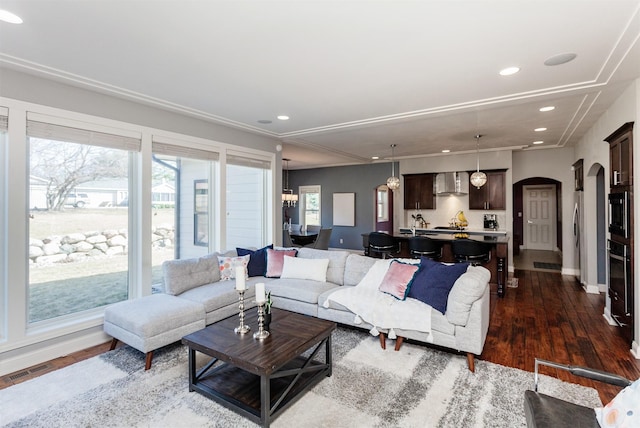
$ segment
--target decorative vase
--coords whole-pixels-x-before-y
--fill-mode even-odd
[[[270,330],[270,325],[272,317],[272,314],[270,313],[265,313],[264,318],[264,329],[268,331]]]

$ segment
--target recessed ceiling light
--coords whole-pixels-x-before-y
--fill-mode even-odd
[[[543,141],[535,141],[531,144],[538,145],[542,144],[545,142]]]
[[[515,74],[520,71],[520,68],[518,67],[512,66],[514,67],[509,67],[501,70],[499,73],[499,74],[503,76],[507,76]]]
[[[442,153],[448,153],[451,151],[448,149],[444,149],[443,148]]]
[[[18,16],[8,11],[0,9],[0,21],[3,21],[9,23],[15,24],[19,24],[23,23],[23,20]]]
[[[379,156],[372,156],[371,159],[374,160],[378,160],[379,158]]]
[[[545,131],[548,129],[544,127],[539,127],[541,128],[535,128],[534,131],[536,132],[540,132]]]
[[[278,118],[277,119],[285,121],[285,120],[289,120],[290,119],[289,116],[285,115],[280,115],[276,117]]]
[[[564,64],[569,62],[573,60],[577,57],[577,54],[573,53],[563,53],[561,54],[555,55],[551,57],[544,61],[544,64],[548,66],[554,66]]]
[[[546,112],[551,111],[555,109],[555,106],[547,106],[540,108],[539,111],[544,112]]]
[[[270,120],[266,120],[267,119],[263,120],[258,120],[258,123],[265,124],[270,124],[273,122]]]

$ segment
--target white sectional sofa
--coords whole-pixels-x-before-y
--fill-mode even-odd
[[[344,251],[298,248],[297,258],[329,260],[325,281],[291,278],[269,278],[261,276],[252,277],[247,280],[247,291],[245,295],[245,306],[248,310],[254,307],[255,283],[264,282],[271,293],[274,307],[291,311],[381,333],[381,344],[390,329],[389,338],[398,337],[398,344],[404,338],[432,344],[466,353],[470,370],[474,371],[474,356],[482,353],[488,329],[490,300],[489,289],[490,272],[482,267],[471,267],[456,280],[449,294],[445,314],[430,309],[430,332],[399,328],[391,329],[379,328],[363,320],[344,306],[334,301],[330,297],[335,291],[357,286],[373,266],[380,260]],[[165,282],[165,294],[162,311],[168,311],[159,329],[157,316],[148,318],[149,307],[155,304],[153,295],[130,301],[115,304],[105,310],[104,331],[114,337],[112,348],[120,340],[147,354],[147,368],[150,367],[153,350],[181,339],[176,335],[186,335],[185,322],[195,331],[202,327],[238,313],[238,297],[234,280],[221,281],[217,253],[196,259],[166,261],[163,266]],[[189,301],[192,313],[185,317],[185,305],[176,305],[182,311],[174,316],[168,300]],[[202,318],[200,324],[194,323],[194,316]],[[233,256],[235,251],[223,255]]]

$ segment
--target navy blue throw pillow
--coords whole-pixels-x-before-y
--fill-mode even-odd
[[[407,297],[414,298],[423,302],[429,305],[443,314],[446,312],[448,296],[455,282],[468,269],[469,263],[458,263],[451,265],[446,265],[422,256],[419,270],[415,274]]]
[[[250,255],[250,259],[247,267],[248,277],[263,276],[265,275],[267,264],[267,249],[273,249],[273,245],[269,245],[265,247],[257,250],[252,250],[240,248],[236,248],[238,256]]]

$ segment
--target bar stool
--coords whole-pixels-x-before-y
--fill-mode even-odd
[[[369,256],[373,256],[378,253],[385,260],[388,256],[393,257],[394,253],[398,253],[398,244],[395,238],[388,234],[380,232],[373,232],[369,234]]]
[[[467,262],[475,266],[488,263],[491,259],[491,247],[486,243],[464,238],[456,239],[451,242],[451,249],[456,262]]]
[[[412,258],[419,258],[423,256],[436,260],[442,258],[442,243],[434,240],[427,237],[421,236],[415,236],[409,238],[408,242],[409,248]]]

